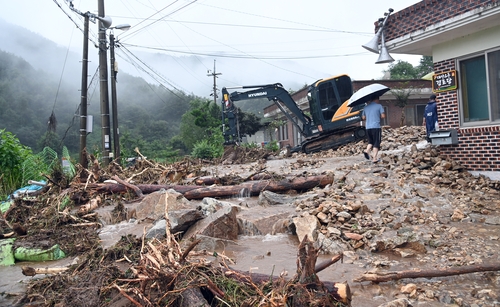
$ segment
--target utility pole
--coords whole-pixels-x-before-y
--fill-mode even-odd
[[[99,64],[100,86],[100,99],[101,115],[102,137],[102,157],[103,165],[105,166],[109,165],[110,159],[111,140],[110,131],[109,97],[108,88],[107,52],[106,39],[106,26],[99,20],[99,29],[98,33],[99,41]],[[105,16],[104,4],[104,0],[98,0],[98,16],[102,18]]]
[[[115,40],[113,32],[111,30],[110,37],[110,57],[111,79],[111,87],[112,105],[113,139],[113,145],[115,158],[119,164],[120,162],[120,145],[119,140],[118,119],[117,101],[116,92],[116,79],[117,69],[115,59],[115,54],[114,50],[115,44]]]
[[[87,78],[88,74],[88,44],[89,22],[89,14],[84,14],[84,36],[83,47],[82,68],[81,91],[80,116],[80,150],[79,161],[83,168],[86,169],[88,165],[86,154],[86,148],[87,126],[87,102],[88,82]]]
[[[216,68],[215,64],[216,60],[214,60],[214,69],[212,73],[211,74],[209,69],[208,72],[207,76],[213,76],[213,94],[212,94],[214,98],[214,103],[217,104],[217,92],[216,79],[218,75],[222,75],[222,73],[216,73]]]

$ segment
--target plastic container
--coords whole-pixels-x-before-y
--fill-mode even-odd
[[[62,259],[66,257],[65,253],[61,250],[58,244],[57,244],[48,249],[29,248],[21,247],[16,248],[14,252],[14,258],[19,261],[30,261],[34,262],[55,260]]]
[[[15,264],[15,259],[13,251],[13,244],[15,240],[15,238],[10,238],[6,239],[0,240],[0,266],[7,266]]]

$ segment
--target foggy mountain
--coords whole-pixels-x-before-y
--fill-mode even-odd
[[[215,63],[216,73],[221,73],[217,77],[217,89],[242,85],[255,85],[281,83],[287,89],[297,90],[305,84],[330,75],[311,70],[291,61],[275,61],[271,64],[263,60],[251,59],[238,59],[227,57],[223,54],[216,58],[201,56],[176,56],[166,53],[140,51],[135,47],[119,47],[119,43],[115,51],[120,73],[125,73],[142,78],[152,84],[161,84],[171,90],[177,90],[204,98],[213,99],[213,73]],[[58,79],[62,79],[77,91],[81,86],[81,70],[82,50],[68,50],[68,47],[59,45],[25,28],[8,23],[0,18],[0,49],[25,59],[36,69],[40,69],[44,71]],[[89,61],[88,65],[89,83],[98,66],[98,51],[93,41],[89,41]],[[83,35],[79,30],[75,30],[74,41],[82,40]]]

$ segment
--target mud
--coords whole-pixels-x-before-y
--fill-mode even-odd
[[[355,282],[355,278],[367,271],[386,271],[441,268],[495,262],[500,262],[500,244],[499,202],[498,183],[484,178],[469,177],[460,166],[434,157],[406,154],[411,151],[424,151],[429,145],[415,142],[415,136],[404,131],[396,137],[389,138],[381,152],[382,162],[376,165],[362,158],[363,143],[349,145],[339,150],[310,155],[297,155],[284,159],[264,153],[228,151],[224,159],[217,161],[184,160],[171,165],[162,165],[142,159],[125,169],[113,164],[109,169],[80,170],[80,179],[90,180],[89,184],[99,183],[117,176],[131,183],[159,184],[192,182],[193,178],[210,175],[228,179],[224,183],[236,182],[253,174],[266,173],[276,176],[291,176],[325,174],[333,174],[336,180],[330,187],[315,190],[320,200],[345,199],[361,202],[370,214],[356,216],[355,223],[333,226],[364,234],[367,229],[376,230],[378,234],[372,237],[365,234],[361,246],[345,237],[340,238],[347,248],[342,263],[337,263],[318,274],[322,281],[348,282],[353,292],[352,306],[364,307],[375,306],[400,298],[410,299],[415,306],[499,306],[500,278],[499,272],[483,272],[450,277],[407,279],[381,283]],[[80,215],[77,210],[98,194],[76,182],[68,184],[63,177],[55,176],[49,188],[35,200],[18,200],[4,216],[8,224],[1,225],[4,234],[10,231],[9,225],[18,224],[26,228],[27,235],[17,234],[16,245],[21,246],[49,246],[58,243],[71,260],[78,257],[78,262],[71,266],[69,272],[45,278],[23,278],[22,287],[10,287],[12,283],[4,284],[5,277],[15,279],[20,277],[12,272],[22,264],[0,269],[2,280],[0,303],[22,306],[126,306],[131,304],[114,284],[141,276],[131,272],[133,267],[158,279],[158,285],[168,285],[171,290],[176,271],[167,267],[162,274],[136,266],[144,261],[140,252],[147,248],[140,238],[149,224],[136,222],[130,210],[137,195],[131,192],[124,195],[104,195],[98,209]],[[237,243],[216,251],[234,261],[233,268],[257,273],[279,275],[285,271],[291,278],[297,269],[297,237],[291,234],[264,234],[256,236],[240,236]],[[375,250],[373,243],[377,240],[390,239],[405,231],[411,231],[425,249],[425,253],[415,253],[403,258],[395,249]],[[255,205],[256,199],[235,195],[233,202]],[[298,215],[313,210],[312,203],[303,203]],[[209,253],[203,256],[214,264],[221,260]],[[402,291],[402,286],[415,285],[414,291],[407,293]],[[159,293],[150,293],[152,298],[160,299]],[[319,255],[319,261],[326,259],[327,255]],[[189,278],[195,280],[194,275],[185,274]],[[165,248],[162,243],[155,248]]]

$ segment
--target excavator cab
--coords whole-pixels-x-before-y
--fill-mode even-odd
[[[321,126],[325,129],[332,121],[332,119],[337,111],[353,94],[353,90],[351,78],[347,75],[340,75],[323,79],[317,81],[309,87],[308,95],[308,99],[310,107],[311,117],[316,125]]]
[[[318,128],[319,136],[307,139],[302,144],[302,151],[307,153],[339,147],[344,144],[362,139],[367,135],[362,125],[361,112],[364,106],[349,107],[348,103],[353,93],[353,88],[351,78],[346,74],[341,75],[319,80],[310,86],[308,92],[308,99],[313,125]]]

